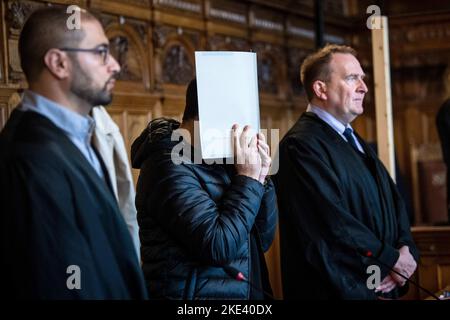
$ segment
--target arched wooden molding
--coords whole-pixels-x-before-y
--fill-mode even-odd
[[[126,24],[122,25],[118,23],[111,23],[105,28],[105,32],[108,38],[111,42],[110,45],[113,52],[115,45],[118,47],[113,53],[116,55],[115,57],[121,65],[122,69],[119,79],[120,80],[132,82],[141,82],[145,89],[150,89],[150,76],[149,57],[148,52],[144,46],[142,39],[135,29],[131,26]],[[130,42],[128,44],[114,44],[114,39],[120,39],[119,36]],[[147,44],[148,50],[152,50],[151,45]],[[124,52],[119,52],[122,50],[127,50]],[[132,59],[136,56],[136,60]]]
[[[280,91],[280,85],[281,71],[277,62],[277,59],[270,53],[266,51],[257,53],[258,65],[258,84],[260,92],[268,94],[278,95]]]
[[[181,36],[174,34],[169,36],[163,48],[161,57],[162,77],[163,82],[166,83],[180,85],[186,85],[191,79],[195,77],[195,47],[187,40]],[[174,55],[173,60],[175,61],[169,61],[170,55]],[[173,50],[178,47],[178,52]],[[179,53],[179,57],[174,56]]]

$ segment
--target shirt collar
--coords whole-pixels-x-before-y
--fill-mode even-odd
[[[90,137],[95,127],[95,122],[93,118],[88,115],[87,116],[83,116],[69,109],[34,92],[30,90],[26,90],[24,93],[20,109],[24,111],[34,111],[44,116],[54,123],[58,127],[70,135],[80,138]]]
[[[353,134],[353,129],[350,124],[344,125],[332,115],[323,109],[310,103],[307,108],[306,112],[311,112],[317,115],[320,119],[324,121],[329,125],[337,132],[342,135],[344,131],[346,128],[350,128]]]

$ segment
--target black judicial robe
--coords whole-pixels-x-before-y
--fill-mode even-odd
[[[118,208],[113,194],[76,147],[59,128],[46,118],[36,113],[14,110],[0,136],[0,177],[2,292],[7,298],[30,299],[145,299],[147,295],[142,273],[129,233]],[[74,287],[78,273],[81,288]],[[79,268],[79,274],[71,265]]]
[[[397,249],[406,244],[417,261],[418,253],[411,236],[409,223],[404,204],[393,181],[379,159],[362,139],[358,137],[365,151],[366,157],[356,151],[337,133],[325,122],[312,113],[304,113],[295,125],[280,142],[279,155],[280,164],[278,173],[274,178],[277,191],[280,219],[280,244],[284,299],[377,299],[376,294],[367,288],[367,279],[373,273],[367,274],[368,265],[378,265],[381,270],[381,280],[390,272],[383,264],[393,267],[399,256]],[[368,258],[363,255],[369,249],[377,258]],[[396,297],[403,293],[396,290],[387,297]]]

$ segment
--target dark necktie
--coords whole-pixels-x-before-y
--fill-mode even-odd
[[[360,153],[362,153],[361,152],[357,146],[357,145],[354,138],[352,134],[352,129],[348,127],[347,127],[343,133],[344,137],[348,140],[347,141],[351,146],[354,150]]]

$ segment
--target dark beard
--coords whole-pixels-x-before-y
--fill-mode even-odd
[[[93,87],[91,77],[84,72],[79,65],[77,60],[73,58],[74,72],[75,76],[74,77],[70,89],[70,91],[74,94],[79,98],[87,102],[92,106],[100,106],[98,105],[106,106],[112,102],[112,93],[107,91],[107,84],[114,76],[109,79],[101,89],[97,89]]]

